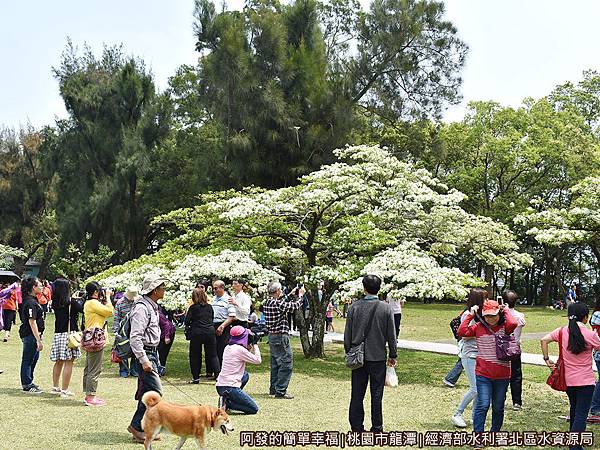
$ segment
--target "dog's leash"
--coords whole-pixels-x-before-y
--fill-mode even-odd
[[[195,403],[199,405],[203,404],[199,402],[193,398],[191,396],[181,389],[167,378],[163,377],[160,376],[157,371],[153,370],[152,369],[152,373],[154,373],[162,382],[162,380],[166,381],[169,385],[177,390],[181,393],[186,397],[193,401]]]

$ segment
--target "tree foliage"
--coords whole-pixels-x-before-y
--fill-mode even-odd
[[[138,256],[145,251],[149,240],[147,225],[148,217],[140,193],[140,183],[149,172],[161,168],[151,166],[151,153],[168,132],[170,107],[163,97],[156,96],[153,82],[142,61],[124,55],[120,47],[106,48],[99,59],[87,47],[81,55],[70,42],[59,65],[54,71],[70,118],[57,122],[56,128],[46,130],[44,138],[44,159],[48,172],[56,177],[56,209],[63,250],[71,243],[81,246],[87,244],[90,250],[96,250],[103,244],[129,258]],[[92,237],[85,240],[87,232]]]
[[[170,241],[169,246],[184,249],[206,249],[229,248],[252,251],[259,263],[282,270],[288,282],[303,282],[316,293],[317,282],[325,281],[324,295],[320,299],[314,294],[310,301],[310,315],[306,322],[302,315],[298,315],[304,352],[308,356],[323,356],[323,340],[325,308],[332,294],[348,282],[342,290],[351,293],[352,286],[364,271],[375,268],[386,279],[386,290],[399,295],[417,298],[463,298],[469,287],[482,282],[458,269],[444,266],[449,256],[462,254],[507,268],[529,264],[529,258],[519,252],[514,237],[507,227],[488,218],[471,215],[459,207],[464,195],[432,178],[430,173],[399,160],[380,147],[357,146],[336,150],[337,161],[301,178],[298,185],[272,190],[251,188],[238,192],[226,192],[204,195],[200,206],[175,211],[157,219],[162,226],[169,224],[179,229],[180,235]],[[314,331],[311,339],[308,334],[309,323]]]
[[[298,0],[286,6],[275,0],[256,0],[248,2],[243,10],[217,13],[214,4],[207,0],[196,0],[195,14],[196,49],[202,54],[199,67],[200,101],[221,132],[225,147],[223,157],[229,167],[230,186],[240,187],[252,184],[268,187],[279,187],[294,184],[297,177],[333,160],[332,150],[346,143],[350,132],[355,126],[356,108],[366,108],[390,120],[427,116],[439,117],[444,105],[458,101],[459,71],[464,61],[466,46],[456,35],[456,28],[443,19],[444,5],[438,2],[386,0],[373,2],[370,12],[360,12],[355,1],[343,0],[321,3],[311,0]]]

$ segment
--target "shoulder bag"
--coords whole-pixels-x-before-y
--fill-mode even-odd
[[[553,369],[546,382],[552,389],[559,391],[566,391],[567,387],[565,378],[564,361],[563,356],[562,341],[563,327],[560,328],[558,341],[559,347],[559,357],[555,365],[555,368]]]
[[[498,334],[493,332],[490,327],[484,319],[479,316],[478,317],[482,324],[488,331],[494,335],[496,347],[496,356],[499,361],[511,361],[518,358],[521,354],[521,350],[520,345],[512,334],[507,334],[504,327],[504,334]]]
[[[81,345],[82,349],[88,352],[96,352],[101,350],[105,347],[106,343],[106,336],[104,328],[95,327],[86,329],[82,332]]]
[[[361,340],[359,344],[351,347],[349,351],[345,355],[345,366],[353,370],[362,367],[364,364],[364,344],[367,336],[370,330],[375,313],[379,305],[379,300],[376,300],[376,305],[372,309],[368,322]]]
[[[76,349],[80,347],[82,338],[82,333],[77,331],[71,331],[70,329],[71,317],[71,313],[72,305],[70,305],[68,315],[68,328],[67,332],[68,334],[68,338],[67,345],[69,349]]]

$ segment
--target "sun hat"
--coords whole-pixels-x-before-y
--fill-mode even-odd
[[[491,300],[485,300],[483,304],[482,313],[482,315],[494,315],[498,314],[500,310],[500,306],[497,301]]]
[[[139,298],[139,289],[135,286],[128,286],[123,296],[126,298],[131,301],[133,301]]]
[[[230,337],[229,344],[232,345],[237,344],[245,346],[249,345],[248,344],[248,337],[250,333],[250,330],[242,326],[237,325],[231,328],[230,333]]]
[[[169,281],[165,278],[161,277],[157,275],[148,275],[143,281],[142,285],[142,289],[140,290],[140,294],[145,295],[151,292],[159,286]]]

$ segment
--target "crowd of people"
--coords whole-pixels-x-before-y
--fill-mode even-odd
[[[149,275],[139,288],[134,285],[115,295],[96,282],[89,282],[82,293],[72,293],[69,281],[59,278],[51,284],[31,276],[0,290],[4,342],[8,342],[18,312],[20,319],[19,336],[22,342],[20,379],[23,392],[39,395],[43,391],[35,382],[35,369],[44,346],[42,338],[50,309],[54,314],[54,330],[50,353],[53,364],[51,393],[64,397],[74,397],[70,387],[74,363],[85,352],[83,379],[84,405],[100,407],[107,403],[97,395],[105,350],[106,321],[112,316],[114,335],[128,334],[131,351],[129,357],[118,360],[120,377],[138,377],[136,396],[138,406],[127,429],[139,443],[145,439],[141,422],[146,408],[141,399],[145,392],[156,391],[162,395],[161,377],[165,375],[169,353],[175,337],[174,317],[160,306],[168,280]],[[181,318],[189,348],[190,384],[199,384],[205,360],[205,378],[214,381],[220,407],[246,414],[258,414],[259,405],[244,389],[250,378],[245,364],[262,364],[258,342],[263,333],[267,334],[270,353],[270,375],[269,394],[276,399],[294,399],[288,390],[293,370],[293,354],[290,342],[290,315],[305,308],[306,290],[300,285],[286,292],[280,282],[271,282],[267,288],[268,296],[259,308],[255,309],[244,279],[233,280],[230,295],[223,280],[201,280],[192,292],[189,304]],[[519,411],[523,404],[520,349],[505,359],[498,351],[499,341],[520,344],[522,330],[526,325],[525,315],[516,309],[518,294],[508,289],[496,300],[489,299],[487,290],[476,288],[470,291],[465,308],[457,318],[458,360],[443,382],[453,388],[462,371],[466,372],[469,388],[462,396],[450,421],[458,428],[468,427],[463,413],[471,402],[473,432],[482,433],[491,408],[491,433],[502,429],[507,392],[510,385],[513,409]],[[383,431],[382,402],[387,369],[396,366],[397,346],[403,301],[379,296],[382,280],[373,274],[363,278],[364,295],[348,305],[344,334],[344,347],[348,356],[357,348],[361,355],[360,364],[351,366],[351,396],[348,417],[352,431],[364,431],[364,397],[369,384],[371,395],[371,432]],[[568,325],[557,329],[541,338],[541,351],[548,367],[553,370],[557,367],[548,354],[550,342],[558,342],[567,395],[570,403],[570,431],[584,432],[589,414],[600,415],[600,380],[596,383],[591,364],[594,360],[600,371],[600,299],[591,317],[586,304],[575,299],[568,304]],[[330,319],[337,308],[330,300],[325,316]],[[589,321],[593,329],[584,327]]]
[[[22,281],[0,289],[4,335],[4,342],[8,342],[18,311],[20,319],[19,336],[22,340],[21,385],[23,392],[40,395],[43,391],[35,381],[35,369],[44,346],[42,337],[46,331],[48,312],[54,312],[54,327],[50,355],[53,362],[51,393],[64,397],[74,397],[70,385],[75,361],[85,353],[83,377],[84,406],[103,407],[107,403],[99,395],[99,382],[106,350],[106,325],[109,318],[113,318],[112,330],[115,336],[128,332],[131,355],[118,361],[120,377],[133,376],[139,378],[135,395],[138,405],[128,429],[136,441],[144,442],[142,423],[145,407],[141,400],[144,393],[150,391],[162,392],[161,377],[165,375],[169,352],[175,337],[174,317],[161,306],[167,280],[150,276],[145,279],[141,287],[131,286],[116,295],[96,282],[87,283],[83,292],[72,292],[70,281],[58,278],[51,284],[33,277],[25,277]],[[228,293],[223,280],[201,280],[192,293],[190,302],[180,319],[185,328],[185,336],[189,343],[190,384],[198,384],[201,376],[203,353],[207,380],[214,380],[220,406],[247,414],[256,414],[260,407],[243,389],[250,379],[245,364],[262,364],[257,336],[249,328],[256,325],[268,335],[271,354],[271,379],[269,392],[276,399],[294,399],[288,390],[293,368],[293,359],[289,336],[289,314],[303,307],[305,300],[305,289],[299,286],[285,294],[279,281],[268,284],[268,297],[259,311],[252,303],[245,279],[232,281],[232,296]],[[210,286],[213,294],[212,298],[207,294]]]
[[[443,380],[446,385],[454,387],[463,369],[467,374],[469,388],[464,394],[451,419],[452,423],[461,429],[468,426],[462,415],[467,407],[473,401],[472,415],[473,431],[479,433],[484,431],[487,414],[491,408],[492,414],[490,432],[501,431],[504,419],[505,402],[509,385],[511,390],[512,410],[520,411],[523,407],[522,383],[523,379],[520,350],[508,360],[499,356],[502,352],[498,352],[499,338],[511,335],[520,346],[522,329],[526,324],[525,315],[515,309],[519,297],[513,290],[505,290],[497,302],[488,298],[488,292],[483,289],[472,289],[468,297],[466,307],[460,316],[460,323],[457,332],[459,359]],[[594,420],[600,412],[600,378],[596,381],[592,367],[594,361],[600,373],[600,300],[597,301],[591,318],[588,306],[577,299],[573,285],[573,297],[569,300],[567,308],[567,326],[560,327],[545,335],[540,341],[543,358],[549,368],[562,376],[570,405],[569,418],[569,431],[574,432],[584,432],[589,419]],[[549,356],[549,345],[553,342],[558,342],[560,367]],[[584,448],[572,444],[571,450]],[[588,322],[592,325],[591,330],[585,326]]]

